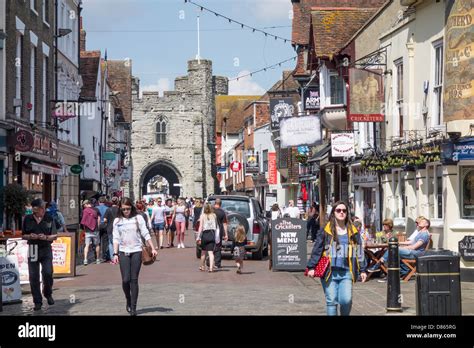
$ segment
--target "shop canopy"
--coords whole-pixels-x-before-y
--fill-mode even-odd
[[[45,174],[56,175],[61,175],[62,171],[62,169],[61,168],[49,165],[37,163],[38,162],[31,162],[32,170],[32,171],[36,172],[40,172]]]

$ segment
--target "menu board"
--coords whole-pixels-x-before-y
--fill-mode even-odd
[[[75,233],[59,233],[57,238],[52,244],[54,277],[75,276]]]
[[[284,218],[280,219],[272,220],[272,268],[275,270],[284,270],[305,271],[307,262],[306,225],[306,221],[300,219],[290,218]]]

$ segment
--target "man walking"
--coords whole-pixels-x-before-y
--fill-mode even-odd
[[[285,211],[285,215],[287,215],[291,218],[300,218],[301,213],[299,209],[299,208],[294,206],[294,201],[292,200],[289,201],[289,206],[287,207]]]
[[[102,195],[99,199],[99,204],[97,207],[97,211],[98,209],[100,219],[99,226],[99,233],[100,243],[102,246],[102,258],[105,262],[109,260],[108,245],[109,245],[108,241],[108,237],[106,225],[104,220],[106,212],[108,208],[106,204],[106,197]]]
[[[163,243],[166,215],[165,210],[167,209],[162,204],[162,200],[159,196],[156,201],[158,205],[154,207],[152,211],[151,219],[157,242],[157,248],[163,249]]]
[[[228,240],[227,227],[227,219],[225,211],[221,208],[222,204],[221,199],[217,198],[214,205],[214,212],[216,215],[219,228],[219,240],[216,244],[214,252],[215,261],[215,265],[219,270],[221,267],[222,255],[221,251],[222,245],[222,239]]]
[[[106,225],[107,236],[108,240],[108,252],[111,265],[114,263],[113,259],[114,259],[113,255],[114,251],[113,246],[113,224],[114,220],[118,217],[119,211],[119,197],[112,197],[112,206],[105,211],[104,222]]]
[[[37,311],[41,309],[42,305],[42,298],[40,280],[40,264],[42,269],[41,271],[43,284],[43,296],[46,298],[49,305],[53,305],[54,301],[52,296],[53,278],[53,267],[52,242],[57,239],[56,225],[51,216],[45,212],[45,202],[40,199],[36,199],[31,203],[33,214],[25,216],[22,228],[22,239],[27,240],[29,247],[28,258],[29,280],[34,303],[34,310]]]

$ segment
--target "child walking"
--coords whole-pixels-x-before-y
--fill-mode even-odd
[[[235,233],[234,244],[234,253],[237,269],[236,273],[238,274],[242,274],[243,265],[246,252],[245,251],[245,245],[247,244],[247,240],[245,230],[243,226],[239,225],[236,229]]]

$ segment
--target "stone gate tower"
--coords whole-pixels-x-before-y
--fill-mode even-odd
[[[228,78],[213,76],[212,71],[212,61],[202,59],[188,61],[188,75],[175,78],[175,91],[166,91],[161,98],[158,92],[144,92],[140,99],[139,94],[139,81],[135,78],[133,99],[131,147],[132,184],[132,198],[136,200],[146,193],[147,182],[156,175],[161,175],[167,179],[170,185],[170,193],[175,196],[181,195],[185,196],[204,197],[214,192],[216,172],[215,164],[215,96],[228,94]]]

